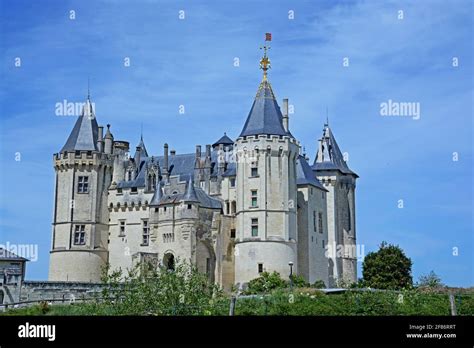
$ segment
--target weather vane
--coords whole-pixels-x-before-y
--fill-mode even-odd
[[[266,44],[262,47],[259,48],[264,50],[264,56],[261,58],[260,63],[260,68],[263,70],[264,74],[263,79],[266,80],[267,76],[267,71],[270,67],[271,69],[271,64],[270,60],[267,55],[267,52],[271,47],[265,43]],[[271,33],[266,33],[265,36],[265,42],[270,42],[271,40]]]

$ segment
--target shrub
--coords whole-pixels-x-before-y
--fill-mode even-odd
[[[252,294],[267,293],[272,291],[272,290],[285,288],[288,287],[288,282],[282,279],[278,272],[274,271],[273,273],[266,272],[262,272],[260,276],[252,280],[248,283],[248,287],[245,293],[248,294]]]
[[[363,279],[366,286],[379,289],[392,289],[397,290],[412,287],[412,280],[411,271],[412,261],[407,257],[399,246],[389,245],[385,242],[382,242],[378,251],[369,253],[364,259],[363,266]]]

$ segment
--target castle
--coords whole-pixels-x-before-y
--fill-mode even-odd
[[[194,153],[178,154],[165,144],[162,155],[149,155],[142,136],[131,157],[129,142],[115,139],[108,124],[106,130],[99,126],[89,95],[78,119],[63,148],[54,156],[55,182],[55,199],[49,274],[49,281],[99,282],[104,265],[109,264],[111,270],[132,268],[137,262],[147,261],[173,270],[176,259],[188,260],[211,279],[226,289],[246,283],[265,271],[276,271],[286,279],[290,273],[301,275],[310,283],[321,280],[329,287],[337,286],[340,279],[349,284],[356,281],[355,184],[358,177],[347,164],[326,121],[313,165],[309,165],[307,156],[301,154],[301,145],[289,130],[288,98],[280,109],[267,76],[270,62],[266,52],[260,62],[263,77],[240,135],[234,140],[225,135],[203,150],[198,144]]]

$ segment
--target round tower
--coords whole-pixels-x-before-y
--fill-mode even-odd
[[[59,153],[54,155],[54,166],[56,175],[55,201],[52,234],[52,245],[50,256],[49,281],[100,282],[102,268],[106,265],[108,258],[108,223],[107,192],[112,174],[112,155],[105,152],[108,148],[108,144],[103,145],[102,128],[98,126],[89,97],[66,143]]]
[[[296,202],[297,198],[296,173],[296,161],[299,151],[299,145],[283,122],[283,117],[267,77],[267,71],[270,67],[270,61],[266,54],[268,47],[264,46],[264,55],[260,62],[260,66],[263,71],[263,79],[259,86],[256,96],[242,132],[235,142],[237,195],[235,261],[235,282],[242,284],[258,277],[260,273],[277,271],[284,279],[290,275],[290,262],[293,266],[293,272],[297,274],[297,225]]]

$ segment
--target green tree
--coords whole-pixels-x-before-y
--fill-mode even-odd
[[[438,288],[443,287],[444,285],[441,280],[441,279],[438,275],[437,276],[433,270],[429,274],[420,276],[417,285],[421,287]]]
[[[205,274],[201,273],[193,266],[188,263],[177,260],[173,271],[163,268],[157,268],[143,263],[139,264],[126,275],[120,270],[110,272],[104,269],[103,280],[105,285],[99,304],[99,309],[103,309],[104,304],[113,315],[207,315],[215,313],[216,303],[224,299],[223,293]]]
[[[380,289],[402,289],[412,287],[412,279],[411,272],[412,262],[410,258],[408,258],[400,247],[382,242],[378,251],[376,252],[371,252],[364,258],[363,267],[363,281],[365,286]]]

